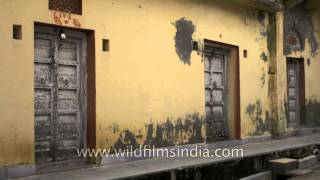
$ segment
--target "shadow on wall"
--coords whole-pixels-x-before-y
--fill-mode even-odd
[[[259,99],[253,104],[249,104],[246,109],[246,114],[247,114],[254,125],[255,126],[255,130],[254,131],[249,133],[250,136],[261,135],[262,135],[270,130],[270,125],[269,112],[267,111],[265,111],[265,119],[263,119],[263,110],[262,105],[260,100]]]
[[[183,117],[178,118],[174,120],[169,118],[165,122],[157,124],[151,123],[145,125],[146,138],[140,133],[138,135],[133,133],[131,130],[127,129],[121,131],[117,140],[110,149],[113,154],[116,150],[122,149],[123,150],[129,147],[135,149],[139,148],[140,145],[146,145],[158,147],[167,147],[177,145],[192,144],[204,142],[203,132],[204,126],[204,116],[199,113],[195,113],[191,114],[187,114]],[[144,144],[139,144],[137,138],[144,139]],[[141,130],[138,131],[141,132]]]
[[[311,97],[311,98],[307,100],[305,109],[306,115],[306,125],[308,126],[312,126],[312,127],[316,126],[320,126],[320,101],[315,97]]]

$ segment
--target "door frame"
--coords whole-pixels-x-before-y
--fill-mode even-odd
[[[80,110],[82,121],[82,138],[80,139],[82,147],[80,148],[89,148],[91,149],[96,148],[96,79],[95,56],[95,34],[94,30],[73,28],[37,22],[34,22],[34,33],[39,32],[46,31],[45,33],[51,32],[56,33],[60,33],[53,30],[58,30],[62,29],[66,34],[72,37],[79,38],[81,39],[82,48],[80,63],[80,69],[81,67],[80,76],[80,80],[82,83],[80,90],[79,96],[80,100]],[[84,72],[86,73],[81,73],[81,71]]]
[[[234,99],[234,103],[232,105],[232,109],[227,110],[230,112],[234,111],[233,112],[233,117],[234,115],[233,122],[233,126],[232,130],[235,137],[227,139],[228,140],[237,139],[241,139],[241,122],[240,101],[240,77],[239,60],[240,62],[239,53],[239,46],[224,43],[207,39],[204,39],[204,47],[209,46],[214,48],[223,49],[229,51],[228,61],[234,61],[234,67],[233,67],[235,71],[234,74],[234,82],[232,82],[232,84],[234,88],[233,89],[227,88],[227,92],[228,94],[230,90],[231,91],[233,96],[229,96],[228,99]],[[226,75],[230,81],[230,77],[228,77],[229,72],[229,68],[227,68]],[[230,136],[231,129],[227,130]],[[232,54],[232,57],[229,55]],[[229,120],[227,120],[228,122],[229,124]]]

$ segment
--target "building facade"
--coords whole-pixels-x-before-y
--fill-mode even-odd
[[[258,138],[277,138],[304,132],[313,133],[320,124],[320,85],[318,81],[320,65],[319,45],[320,13],[316,0],[302,1],[260,1],[250,0],[244,1],[192,0],[160,1],[134,0],[130,1],[118,0],[79,0],[75,1],[45,0],[24,1],[20,0],[1,0],[0,15],[1,59],[0,74],[0,115],[1,119],[0,132],[0,166],[9,166],[32,165],[76,159],[76,149],[87,148],[103,148],[120,149],[129,146],[149,145],[157,147],[165,147],[203,143],[214,143],[228,140]]]

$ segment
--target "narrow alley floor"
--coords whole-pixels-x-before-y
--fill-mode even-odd
[[[40,180],[44,179],[57,180],[63,179],[68,180],[76,179],[81,180],[93,179],[98,180],[109,180],[138,177],[144,175],[154,174],[164,172],[186,168],[197,167],[235,160],[239,159],[230,157],[226,158],[220,158],[216,157],[214,158],[158,158],[135,161],[98,167],[74,170],[68,171],[37,175],[21,178],[19,179],[34,180]],[[232,147],[233,148],[244,148],[244,157],[250,157],[268,154],[285,150],[289,150],[312,145],[320,145],[320,133],[307,136],[299,137],[292,137],[284,139],[259,142]],[[320,172],[319,168],[312,176],[319,176]]]

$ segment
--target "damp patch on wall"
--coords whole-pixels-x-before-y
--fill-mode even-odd
[[[306,118],[306,122],[305,120],[307,126],[313,127],[317,126],[318,128],[320,125],[320,102],[316,97],[312,97],[308,99],[307,99],[305,107]]]
[[[204,116],[199,113],[194,113],[190,114],[187,114],[181,117],[175,119],[171,118],[167,118],[164,122],[154,123],[150,122],[143,127],[137,131],[128,129],[123,129],[119,131],[118,136],[116,140],[111,147],[111,151],[112,153],[118,150],[122,150],[130,148],[135,149],[139,148],[140,145],[159,148],[162,147],[168,147],[176,145],[194,144],[204,142],[205,139],[204,134],[204,128],[205,124],[204,120]],[[142,131],[147,133],[143,134],[142,135]]]
[[[266,132],[270,132],[270,125],[269,112],[267,111],[263,112],[263,109],[261,101],[258,99],[255,103],[249,104],[246,109],[246,113],[251,121],[254,125],[255,126],[255,130],[254,131],[249,133],[250,136],[261,135],[265,134]],[[263,113],[265,113],[264,117],[263,114]]]
[[[308,39],[308,43],[310,44],[311,50],[312,53],[315,54],[318,48],[318,43],[315,34],[314,25],[313,27],[312,17],[310,16],[308,11],[306,7],[306,2],[303,2],[298,4],[291,8],[285,8],[284,13],[284,35],[283,39],[284,43],[284,54],[288,55],[291,51],[304,50],[305,46],[305,40]]]
[[[262,61],[267,62],[268,61],[268,57],[264,51],[262,54],[261,52],[260,58]]]
[[[193,49],[193,41],[192,37],[196,29],[196,27],[191,20],[188,20],[184,17],[180,18],[182,19],[177,20],[173,23],[171,23],[175,26],[176,30],[176,33],[174,38],[175,42],[175,49],[178,56],[182,63],[185,64],[191,65],[191,53]]]
[[[266,74],[264,70],[264,68],[262,68],[262,74],[260,78],[261,84],[261,88],[263,88],[266,82]]]

